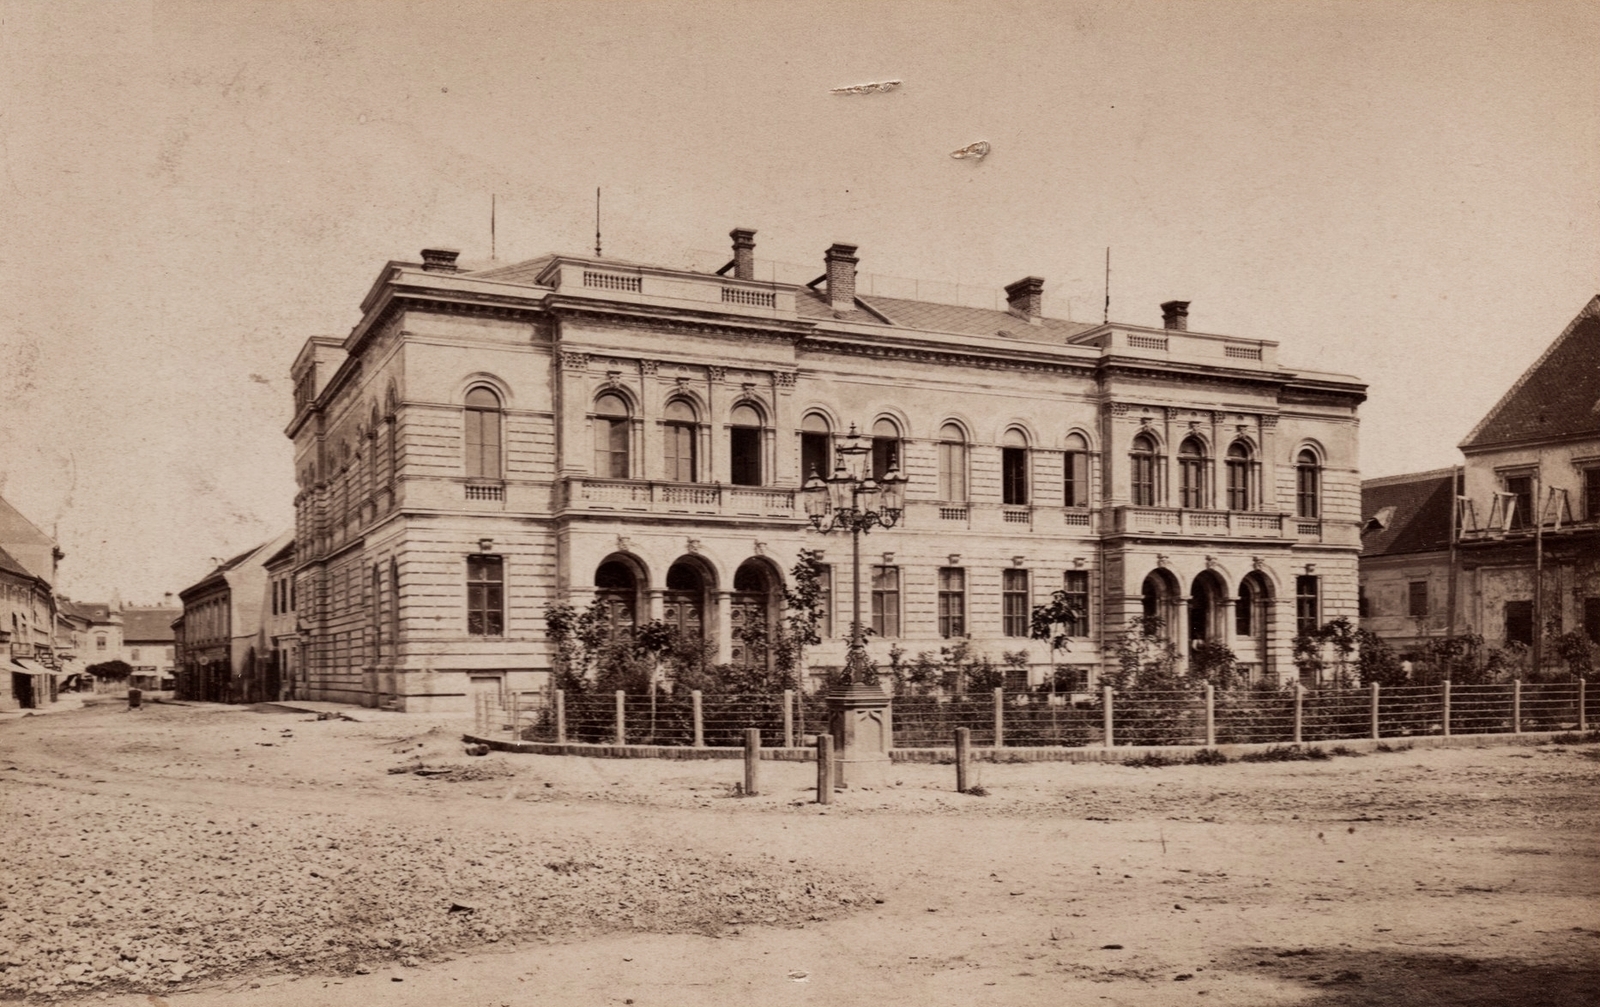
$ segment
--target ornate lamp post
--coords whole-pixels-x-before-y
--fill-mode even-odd
[[[903,515],[905,478],[895,466],[881,480],[873,479],[870,467],[870,442],[852,427],[841,445],[837,446],[835,471],[824,481],[814,470],[803,489],[804,506],[811,523],[819,532],[848,531],[852,539],[852,622],[841,693],[830,696],[830,728],[840,750],[837,783],[843,786],[847,764],[887,759],[892,736],[887,697],[877,685],[876,674],[867,655],[861,607],[861,537],[875,527],[892,528]]]

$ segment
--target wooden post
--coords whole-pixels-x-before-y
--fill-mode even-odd
[[[617,690],[615,694],[615,745],[626,745],[625,716],[625,691]]]
[[[1303,684],[1297,681],[1294,688],[1293,727],[1293,743],[1297,745],[1302,742],[1303,728],[1303,702],[1304,688]]]
[[[1380,684],[1376,681],[1371,684],[1371,706],[1370,717],[1371,721],[1370,732],[1371,738],[1375,740],[1380,738],[1381,734],[1380,723]]]
[[[1004,692],[1003,687],[996,687],[993,691],[993,711],[994,747],[998,750],[1004,746]]]
[[[520,716],[520,710],[519,695],[513,691],[510,696],[509,740],[516,741],[518,732],[518,724]]]
[[[830,804],[833,790],[833,739],[830,733],[823,732],[817,735],[817,803],[822,804]]]
[[[1113,722],[1113,688],[1108,685],[1103,687],[1103,744],[1107,749],[1114,747]]]
[[[1449,679],[1444,679],[1442,683],[1442,734],[1447,737],[1451,735],[1451,683]]]
[[[1581,678],[1578,682],[1578,731],[1587,731],[1586,702],[1586,681]]]
[[[1210,682],[1204,684],[1205,706],[1205,745],[1209,748],[1214,747],[1216,743],[1215,704],[1214,686]]]
[[[1522,682],[1521,678],[1514,680],[1513,687],[1512,720],[1514,734],[1522,734],[1521,719]]]
[[[968,766],[970,743],[970,728],[960,727],[955,730],[955,751],[957,792],[966,793],[968,788]]]
[[[692,705],[693,733],[693,747],[699,748],[704,746],[702,693],[699,689],[691,691]]]
[[[758,771],[761,746],[760,732],[758,728],[747,728],[745,732],[744,749],[744,796],[755,796],[759,794],[759,776]]]
[[[783,701],[784,748],[794,748],[794,706],[795,694],[793,690],[784,690]]]
[[[564,704],[565,693],[564,689],[556,689],[554,693],[556,729],[556,742],[564,744],[567,739],[565,702]]]

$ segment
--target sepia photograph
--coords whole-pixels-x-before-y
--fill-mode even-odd
[[[0,0],[0,697],[0,1005],[322,1007],[1122,1005],[1590,1007],[1600,995],[1600,6],[1552,0]]]

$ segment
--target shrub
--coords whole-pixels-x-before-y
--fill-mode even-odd
[[[1174,760],[1159,753],[1147,753],[1134,759],[1122,762],[1126,766],[1136,768],[1157,768],[1171,766],[1178,763]]]
[[[1229,763],[1230,759],[1223,753],[1215,749],[1201,749],[1191,755],[1187,762],[1193,765],[1220,765]]]
[[[1600,730],[1591,730],[1585,733],[1567,732],[1554,736],[1551,740],[1552,744],[1567,745],[1600,743]]]
[[[1364,757],[1365,753],[1353,749],[1344,745],[1335,745],[1330,750],[1331,756],[1350,757]]]
[[[133,670],[132,666],[122,660],[113,660],[92,665],[86,669],[87,673],[98,679],[102,679],[110,681],[122,681],[127,679],[131,674]]]
[[[1326,751],[1314,746],[1308,748],[1298,745],[1278,746],[1274,745],[1263,751],[1248,753],[1240,757],[1241,762],[1322,761],[1330,757]]]

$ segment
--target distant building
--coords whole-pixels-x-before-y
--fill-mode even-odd
[[[572,254],[464,271],[452,251],[424,250],[421,263],[388,262],[361,305],[362,318],[346,339],[312,338],[293,364],[299,642],[311,697],[416,710],[470,708],[470,693],[538,690],[547,681],[552,657],[543,617],[550,603],[602,604],[615,627],[659,619],[704,642],[719,664],[765,660],[748,633],[780,618],[783,586],[801,548],[825,550],[824,642],[807,654],[814,672],[842,664],[850,625],[851,540],[818,534],[808,523],[801,487],[813,472],[826,476],[851,428],[869,439],[872,473],[906,475],[904,520],[863,539],[863,606],[877,663],[968,637],[977,653],[1026,652],[1017,689],[1043,682],[1052,656],[1028,635],[1031,609],[1062,590],[1084,610],[1064,659],[1081,685],[1093,684],[1116,636],[1139,615],[1159,615],[1181,658],[1201,639],[1231,647],[1259,680],[1293,677],[1292,639],[1338,615],[1355,616],[1359,517],[1357,410],[1366,388],[1353,378],[1285,367],[1276,342],[1188,330],[1188,302],[1167,302],[1162,327],[1072,322],[1043,313],[1044,280],[1029,276],[1006,288],[1007,309],[980,309],[859,291],[854,246],[829,247],[810,285],[756,280],[753,231],[734,230],[731,262],[717,274]]]
[[[172,624],[182,613],[182,608],[125,606],[120,613],[122,624],[122,650],[120,658],[132,667],[129,684],[143,690],[169,690],[175,688],[175,644]]]
[[[294,577],[295,543],[292,539],[264,562],[267,578],[268,598],[264,604],[266,615],[263,620],[259,650],[267,655],[279,695],[283,698],[304,698],[305,684],[299,659],[296,606],[297,602]]]
[[[1480,634],[1489,647],[1537,647],[1570,631],[1600,646],[1600,297],[1594,297],[1459,445],[1465,461],[1461,468],[1363,482],[1364,531],[1361,576],[1366,626],[1405,649],[1447,632]],[[1553,656],[1543,654],[1543,667],[1552,669]]]
[[[0,497],[0,649],[0,661],[4,662],[6,674],[0,685],[0,710],[34,708],[56,700],[59,678],[67,673],[61,670],[55,651],[57,608],[54,589],[58,561],[64,557],[54,540],[17,511],[12,505]]]
[[[260,643],[268,581],[266,561],[292,540],[292,533],[286,532],[272,540],[227,560],[198,582],[178,594],[182,601],[180,662],[177,673],[177,698],[203,701],[252,703],[280,698],[275,677]]]

